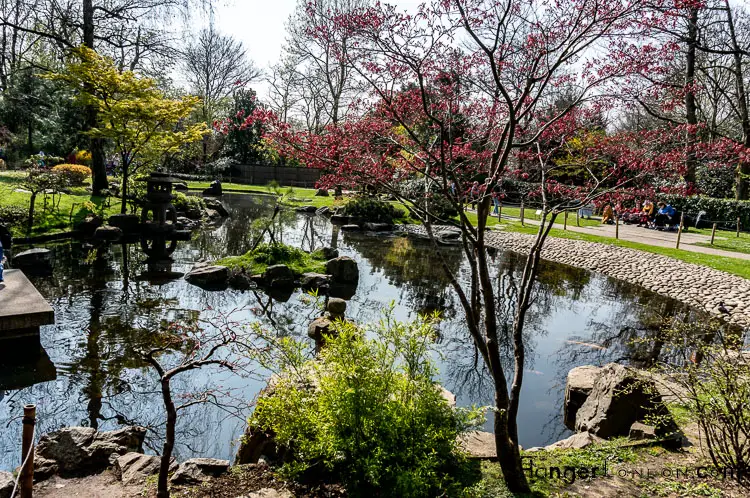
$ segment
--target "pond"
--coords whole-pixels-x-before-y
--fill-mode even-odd
[[[0,470],[14,469],[19,463],[22,405],[36,403],[39,434],[65,426],[80,425],[110,430],[124,424],[140,424],[150,429],[146,444],[153,451],[160,449],[164,416],[155,373],[138,361],[137,351],[152,339],[153,331],[167,321],[193,320],[205,310],[234,311],[233,318],[249,322],[257,321],[278,333],[306,337],[307,326],[317,312],[302,300],[300,290],[277,301],[259,291],[205,291],[181,279],[155,280],[150,277],[139,245],[118,244],[97,251],[75,240],[46,246],[54,249],[54,275],[29,277],[55,310],[57,324],[42,328],[41,342],[56,370],[56,379],[31,385],[27,378],[48,379],[49,375],[31,368],[20,372],[0,363]],[[544,445],[568,435],[562,421],[562,400],[567,372],[575,366],[620,361],[642,362],[659,354],[658,341],[633,348],[631,338],[656,335],[661,317],[691,312],[678,303],[635,286],[567,266],[545,263],[542,267],[526,331],[527,363],[519,416],[520,443],[525,447]],[[392,301],[398,319],[407,319],[421,312],[439,310],[445,318],[440,327],[437,348],[441,383],[456,395],[459,406],[491,404],[492,396],[480,359],[465,328],[461,309],[438,263],[438,255],[429,243],[396,235],[378,236],[340,231],[325,218],[284,211],[276,220],[279,239],[307,250],[330,246],[359,262],[360,284],[348,305],[347,316],[359,322],[375,321]],[[232,459],[254,396],[265,385],[261,377],[243,378],[204,369],[180,376],[175,388],[187,392],[219,383],[245,402],[245,406],[225,400],[180,413],[177,458],[200,456]],[[185,273],[198,261],[245,253],[253,243],[252,221],[273,211],[272,197],[228,194],[222,199],[232,215],[221,226],[202,228],[191,241],[181,242],[173,256],[172,272]],[[497,284],[506,297],[498,304],[497,315],[508,320],[512,307],[512,290],[524,259],[512,253],[491,252]],[[462,250],[446,246],[443,256],[463,279],[467,278],[467,265]]]

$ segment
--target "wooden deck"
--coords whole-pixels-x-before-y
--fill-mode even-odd
[[[0,283],[0,340],[17,338],[30,335],[34,333],[39,334],[39,327],[43,325],[54,324],[54,311],[47,301],[37,290],[21,271],[16,269],[11,269],[4,272],[4,282]]]

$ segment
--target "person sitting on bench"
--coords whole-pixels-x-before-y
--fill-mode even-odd
[[[654,222],[655,226],[660,227],[668,227],[674,225],[674,218],[676,214],[675,208],[663,202],[659,202],[658,205],[659,208],[656,215]]]

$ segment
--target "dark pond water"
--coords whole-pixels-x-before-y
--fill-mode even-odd
[[[183,278],[157,283],[148,279],[145,258],[138,245],[115,245],[103,250],[93,250],[73,241],[55,245],[55,274],[30,278],[55,309],[57,325],[43,327],[41,341],[56,371],[56,380],[30,384],[48,378],[53,367],[14,369],[0,363],[0,469],[11,469],[19,464],[22,405],[36,403],[39,434],[64,426],[81,425],[107,430],[132,422],[149,428],[148,444],[153,450],[160,448],[164,417],[155,373],[140,362],[137,351],[153,342],[153,331],[168,321],[192,320],[207,310],[234,311],[233,318],[249,322],[258,321],[278,333],[306,337],[307,325],[316,312],[296,291],[286,302],[276,301],[258,291],[209,292],[188,284]],[[660,317],[690,312],[682,306],[643,289],[563,265],[544,264],[527,328],[528,357],[519,418],[520,443],[525,447],[541,445],[565,437],[561,402],[567,370],[580,364],[601,364],[611,361],[643,361],[658,354],[658,341],[635,350],[629,345],[634,337],[655,337]],[[324,218],[285,212],[276,221],[277,238],[308,250],[330,245],[360,262],[360,281],[346,315],[361,322],[378,320],[382,309],[394,301],[396,318],[406,319],[424,311],[441,310],[446,319],[440,326],[439,359],[441,382],[458,397],[458,405],[490,404],[491,398],[480,360],[466,331],[460,308],[437,262],[437,256],[429,244],[404,237],[341,233]],[[237,448],[233,443],[243,432],[248,403],[264,384],[261,376],[246,378],[212,370],[199,370],[179,377],[174,387],[180,392],[193,392],[219,384],[233,395],[219,403],[185,411],[180,415],[178,457],[207,456],[230,459]],[[253,242],[253,220],[272,211],[268,197],[226,194],[223,199],[232,215],[222,226],[204,229],[188,242],[180,242],[171,271],[186,273],[197,261],[244,253]],[[496,311],[503,320],[509,318],[513,300],[512,289],[524,261],[516,254],[493,252],[497,284],[505,296]],[[454,270],[466,278],[466,260],[457,248],[444,248],[445,254]]]

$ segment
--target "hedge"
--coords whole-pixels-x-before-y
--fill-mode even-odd
[[[705,211],[705,215],[701,217],[701,227],[708,227],[715,222],[721,227],[735,230],[737,217],[739,216],[742,229],[747,230],[750,226],[750,201],[737,201],[730,199],[713,198],[704,196],[692,196],[688,197],[677,195],[660,195],[657,200],[669,203],[676,209],[685,213],[686,218],[695,219],[700,211]]]

